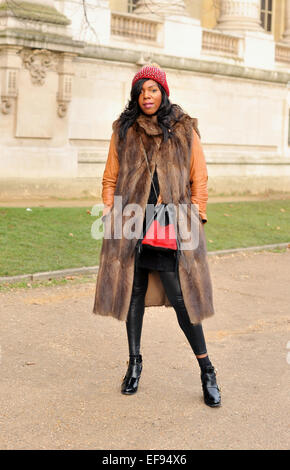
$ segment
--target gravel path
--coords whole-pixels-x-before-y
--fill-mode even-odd
[[[219,257],[212,256],[209,261],[213,280],[216,315],[204,322],[209,354],[218,372],[218,381],[222,388],[222,408],[212,409],[203,404],[198,366],[182,333],[179,329],[173,308],[146,308],[144,321],[142,347],[144,367],[138,393],[134,396],[120,395],[120,383],[126,369],[127,351],[125,324],[112,319],[92,315],[95,281],[92,276],[92,282],[14,290],[0,293],[1,350],[0,449],[184,449],[287,449],[289,445],[290,332],[289,328],[290,282],[290,252],[283,253],[243,253]]]
[[[45,197],[43,198],[32,198],[12,199],[11,196],[8,198],[0,198],[0,206],[3,207],[93,207],[96,203],[100,203],[100,200],[92,199],[56,199],[58,198],[53,199]],[[286,200],[290,200],[290,192],[288,193],[278,193],[269,195],[265,194],[249,195],[234,195],[222,196],[210,195],[209,198],[209,203],[231,202],[252,201]]]

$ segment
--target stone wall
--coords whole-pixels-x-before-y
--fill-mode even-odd
[[[102,0],[97,8],[91,10],[91,19],[98,18],[99,22],[93,23],[99,34],[99,40],[93,39],[93,31],[80,31],[81,16],[74,16],[69,2],[55,2],[61,17],[56,16],[61,23],[31,23],[23,29],[13,16],[9,24],[0,23],[0,61],[2,106],[0,116],[0,198],[35,196],[37,193],[60,197],[99,197],[101,180],[106,159],[112,123],[123,109],[129,97],[132,77],[141,65],[147,61],[158,62],[166,71],[172,99],[198,120],[209,171],[209,186],[212,192],[223,193],[279,191],[290,191],[290,153],[288,142],[290,95],[288,84],[290,80],[290,46],[287,40],[275,44],[273,37],[260,31],[233,33],[223,31],[222,22],[213,30],[202,28],[198,20],[190,17],[148,18],[136,15],[112,16],[106,1]],[[71,25],[66,19],[71,16]]]

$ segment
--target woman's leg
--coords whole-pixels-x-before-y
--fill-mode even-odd
[[[142,369],[142,357],[140,353],[140,345],[142,328],[145,305],[145,299],[148,283],[148,270],[140,268],[138,270],[135,265],[134,277],[131,300],[126,323],[129,351],[129,362],[127,371],[122,383],[121,392],[126,395],[131,395],[137,392],[140,377]]]
[[[176,312],[179,324],[181,328],[184,332],[189,343],[198,360],[201,371],[201,378],[204,398],[204,402],[209,406],[213,407],[220,406],[221,402],[220,391],[216,381],[216,376],[215,371],[208,357],[205,340],[201,324],[191,324],[184,302],[179,279],[178,272],[159,272],[166,293],[168,298]]]
[[[179,324],[185,335],[193,351],[197,358],[207,357],[207,350],[202,325],[200,324],[191,324],[184,302],[179,279],[178,273],[172,272],[159,272],[166,294],[168,298],[175,310]]]
[[[140,345],[142,328],[144,312],[145,308],[145,297],[147,289],[148,283],[148,270],[140,268],[135,268],[134,277],[131,300],[126,323],[129,351],[130,356],[138,356],[140,353]]]

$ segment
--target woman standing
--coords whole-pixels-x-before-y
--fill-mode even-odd
[[[105,225],[110,217],[110,238],[104,238],[101,253],[93,313],[112,316],[126,322],[129,351],[128,369],[122,383],[121,393],[129,395],[137,391],[142,368],[142,357],[140,353],[141,333],[145,306],[171,305],[175,310],[178,321],[199,363],[205,404],[214,407],[222,403],[214,369],[209,359],[202,327],[202,320],[214,314],[211,283],[206,256],[206,245],[203,225],[206,221],[207,185],[207,170],[195,119],[190,118],[179,106],[171,104],[165,72],[155,65],[149,65],[144,67],[133,77],[130,101],[118,120],[114,122],[108,157],[103,178],[103,190],[102,195],[105,206],[103,213]],[[124,231],[117,235],[114,221],[121,220],[123,230],[128,218],[126,208],[130,204],[141,206],[143,218],[149,204],[161,204],[198,204],[198,246],[180,251],[178,258],[175,252],[168,253],[163,251],[144,247],[140,255],[136,254],[137,238],[124,237]],[[177,221],[177,240],[182,243],[181,227]],[[113,196],[121,196],[121,204],[117,204]]]

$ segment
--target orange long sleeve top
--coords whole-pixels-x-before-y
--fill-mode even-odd
[[[191,202],[194,204],[198,204],[199,209],[199,213],[203,221],[207,222],[206,208],[208,197],[208,190],[207,186],[208,176],[205,158],[200,139],[196,131],[193,128],[193,142],[190,163],[190,176],[191,198]],[[113,133],[111,138],[107,160],[102,181],[102,197],[104,205],[110,207],[113,205],[115,191],[119,169],[119,163],[117,151],[115,143],[115,135]],[[158,203],[162,202],[161,198],[159,195]]]

